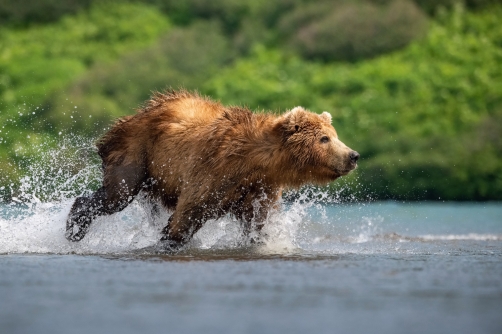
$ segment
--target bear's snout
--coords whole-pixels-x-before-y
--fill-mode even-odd
[[[357,151],[351,150],[350,151],[348,154],[346,162],[346,174],[353,170],[357,168],[357,161],[359,160],[360,156],[360,155]]]
[[[360,156],[360,154],[359,153],[355,151],[351,151],[349,154],[349,158],[351,162],[351,163],[356,164]]]

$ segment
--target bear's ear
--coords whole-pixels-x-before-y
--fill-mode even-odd
[[[321,119],[329,125],[331,125],[332,121],[332,117],[331,114],[326,111],[325,111],[321,114],[320,115]]]
[[[281,124],[282,129],[288,134],[292,134],[301,130],[301,125],[304,119],[307,112],[303,107],[298,106],[283,115],[279,120]]]

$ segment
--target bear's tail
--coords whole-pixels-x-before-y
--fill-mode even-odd
[[[96,143],[99,155],[103,161],[103,166],[108,164],[113,160],[114,153],[116,153],[124,150],[124,145],[123,140],[127,133],[125,127],[128,122],[135,116],[131,115],[119,118],[108,132],[101,137]]]

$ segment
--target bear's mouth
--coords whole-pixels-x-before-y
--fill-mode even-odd
[[[348,174],[352,171],[357,168],[357,163],[350,163],[345,169],[341,169],[337,168],[334,169],[334,172],[340,176],[343,176]]]
[[[335,171],[338,175],[343,176],[349,174],[354,168],[350,169],[340,170]]]

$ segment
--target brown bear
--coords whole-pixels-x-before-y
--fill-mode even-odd
[[[160,201],[164,207],[174,211],[162,232],[161,244],[167,249],[175,249],[188,242],[207,220],[217,218],[229,213],[244,223],[244,231],[261,228],[269,211],[281,196],[284,187],[298,187],[305,184],[325,184],[347,174],[356,167],[359,154],[342,143],[331,123],[331,115],[326,112],[319,115],[298,107],[280,116],[262,113],[255,114],[244,108],[232,106],[227,107],[197,94],[184,91],[169,91],[165,93],[157,93],[136,114],[122,118],[96,144],[103,163],[104,178],[102,187],[89,197],[78,197],[72,207],[66,225],[67,240],[78,241],[84,237],[93,219],[98,216],[115,213],[125,208],[142,189]]]

